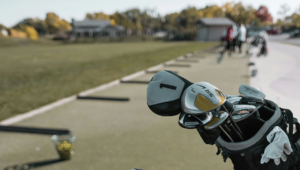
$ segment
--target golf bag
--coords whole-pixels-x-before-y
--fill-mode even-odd
[[[250,45],[249,49],[251,49],[253,47],[260,47],[260,48],[257,54],[257,57],[260,57],[262,55],[266,56],[268,52],[267,47],[267,43],[266,39],[262,36],[258,35],[259,36],[255,36],[251,42]]]
[[[219,137],[215,142],[218,149],[218,154],[222,153],[224,161],[228,158],[230,158],[234,166],[234,170],[296,170],[300,169],[300,152],[299,137],[300,128],[299,123],[295,117],[294,119],[291,110],[279,108],[275,103],[269,100],[265,100],[267,104],[259,109],[260,116],[261,119],[265,120],[265,123],[262,122],[250,117],[249,118],[237,123],[238,125],[244,133],[246,138],[244,141],[235,140],[235,142],[230,142],[226,136],[222,132]],[[293,151],[290,155],[286,155],[287,159],[285,162],[281,161],[280,165],[276,165],[271,159],[268,163],[261,164],[260,161],[265,149],[269,144],[266,137],[275,126],[278,126],[288,135]],[[293,123],[296,127],[297,133],[293,134]],[[287,123],[289,125],[289,129],[287,133]],[[232,136],[233,138],[238,139],[237,137]],[[197,131],[201,133],[203,130]],[[203,134],[199,135],[203,138]],[[207,138],[202,140],[207,141]]]
[[[267,46],[265,38],[261,37],[261,41],[260,39],[261,43],[261,46],[259,51],[257,55],[259,57],[262,55],[266,56],[268,51],[267,50]]]

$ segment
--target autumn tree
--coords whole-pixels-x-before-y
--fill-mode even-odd
[[[28,18],[24,19],[17,24],[12,28],[17,29],[18,29],[23,25],[27,25],[32,27],[39,33],[37,34],[44,35],[48,33],[48,26],[45,20],[41,20],[37,18]]]
[[[207,6],[204,8],[199,10],[198,15],[198,16],[202,18],[202,17],[205,18],[209,18],[224,17],[225,15],[223,10],[224,9],[216,5],[211,5],[213,6]]]
[[[38,37],[38,32],[31,26],[25,25],[21,25],[23,26],[20,26],[19,30],[25,33],[26,33],[27,37],[33,40],[37,40],[39,36]]]
[[[50,34],[56,33],[58,31],[67,31],[73,28],[71,26],[66,20],[60,20],[59,16],[54,13],[47,13],[45,21],[48,27],[48,30]]]
[[[106,13],[100,12],[98,13],[92,13],[94,14],[87,13],[86,15],[86,19],[90,19],[105,20],[109,20],[110,18],[110,16],[105,14]]]

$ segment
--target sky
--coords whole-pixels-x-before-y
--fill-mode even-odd
[[[135,8],[144,9],[148,8],[155,9],[159,14],[164,15],[168,13],[175,12],[179,12],[183,9],[189,6],[194,6],[198,8],[204,7],[207,5],[222,5],[231,0],[160,0],[52,0],[48,1],[36,0],[0,0],[0,24],[3,24],[8,27],[12,27],[13,26],[20,21],[25,18],[36,18],[44,19],[47,12],[52,12],[56,13],[59,17],[66,20],[70,22],[73,17],[76,20],[84,20],[86,13],[103,12],[107,14],[111,14],[117,11],[121,12],[131,8]],[[232,1],[235,2],[241,2],[245,5],[251,5],[256,8],[259,8],[260,5],[264,5],[268,8],[270,13],[276,21],[279,16],[277,14],[280,8],[280,6],[284,3],[288,4],[291,8],[291,13],[300,7],[300,1],[296,0],[286,0],[282,1],[268,0],[243,0],[241,1]]]

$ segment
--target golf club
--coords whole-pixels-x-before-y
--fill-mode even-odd
[[[232,116],[232,112],[234,109],[234,105],[231,103],[226,101],[222,106],[223,109],[228,113],[229,113],[229,118],[230,122],[234,125],[232,126],[231,126],[236,133],[240,138],[242,140],[244,140],[244,135],[243,133],[236,123],[233,119]],[[229,108],[230,112],[228,110]]]
[[[248,96],[244,96],[244,98],[243,96],[239,102],[239,104],[243,104],[252,105],[256,107],[258,109],[260,109],[263,105],[264,107],[265,103],[264,99],[256,97]]]
[[[235,105],[235,104],[239,104],[239,103],[242,98],[243,97],[232,97],[228,99],[227,100],[227,101]]]
[[[212,116],[213,117],[211,112],[206,113],[198,116],[184,113],[185,112],[182,112],[179,117],[179,119],[178,124],[182,127],[188,129],[194,129],[198,127],[199,126],[204,125],[208,123],[212,120]]]
[[[228,113],[223,111],[216,111],[214,112],[213,113],[213,117],[211,121],[206,125],[203,127],[207,130],[209,130],[219,127],[223,132],[230,140],[232,142],[234,142],[232,138],[230,136],[223,128],[221,125],[226,121],[228,117]]]
[[[265,101],[264,99],[250,96],[244,96],[239,102],[239,104],[243,104],[252,105],[256,107],[257,109],[257,113],[256,111],[257,117],[261,117],[260,116],[258,109],[259,109],[263,106],[265,105]]]
[[[239,89],[239,93],[245,95],[245,96],[249,96],[256,97],[264,99],[267,96],[264,93],[258,90],[257,89],[247,85],[243,84],[241,85],[240,85]]]
[[[235,104],[234,109],[232,113],[233,120],[236,122],[238,122],[247,118],[257,111],[256,107],[255,106],[247,105],[236,105]]]

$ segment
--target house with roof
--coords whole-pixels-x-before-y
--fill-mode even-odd
[[[82,21],[78,21],[72,20],[72,30],[67,33],[69,34],[76,37],[91,37],[95,38],[100,37],[115,37],[125,35],[125,29],[124,27],[119,25],[117,26],[115,26],[111,25],[110,20],[92,20],[86,19]]]
[[[196,22],[198,30],[196,31],[198,32],[197,36],[197,40],[200,41],[220,41],[220,40],[224,35],[225,34],[228,27],[231,26],[235,26],[235,23],[231,20],[227,18],[201,18]]]

